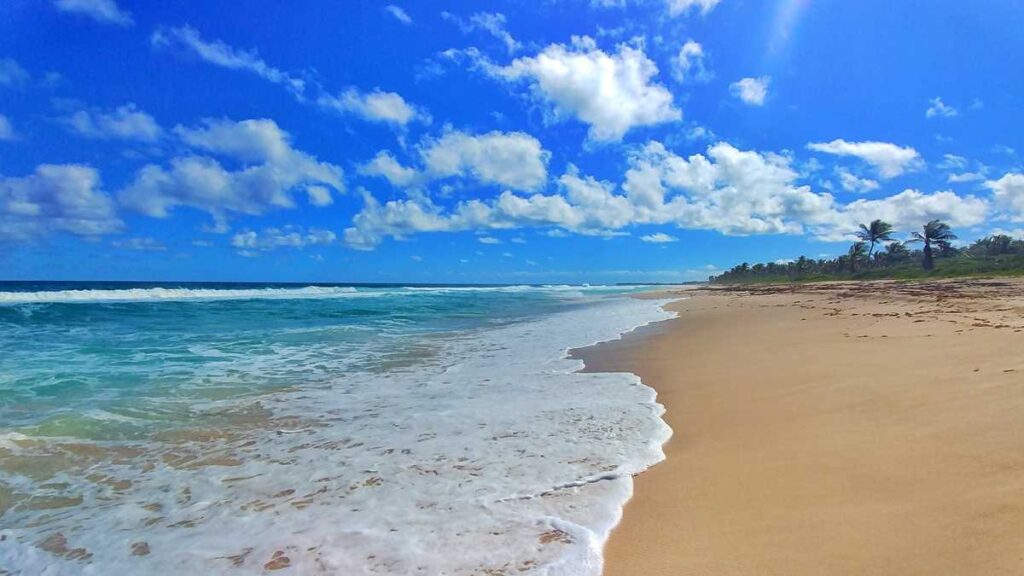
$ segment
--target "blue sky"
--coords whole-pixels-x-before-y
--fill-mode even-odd
[[[155,2],[124,0],[9,0],[0,7],[0,279],[61,279],[493,282],[611,282],[696,280],[737,263],[841,253],[857,223],[881,217],[905,233],[934,218],[944,218],[965,241],[996,231],[1024,235],[1024,4],[1018,1],[830,2],[811,0],[569,0],[493,2]]]

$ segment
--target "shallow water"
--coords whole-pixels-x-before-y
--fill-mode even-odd
[[[567,349],[613,338],[639,325],[669,317],[658,302],[623,297],[626,289],[597,287],[503,287],[30,286],[0,287],[0,501],[0,565],[17,573],[247,573],[275,569],[282,573],[409,574],[599,574],[601,545],[631,490],[630,475],[658,461],[668,433],[652,391],[628,374],[575,374],[581,363],[566,358]]]

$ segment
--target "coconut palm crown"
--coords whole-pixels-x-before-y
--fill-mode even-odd
[[[877,243],[892,241],[891,237],[893,230],[892,225],[879,219],[873,220],[869,225],[860,224],[860,229],[855,235],[862,241],[869,243],[868,258],[870,258]]]
[[[947,243],[958,238],[952,232],[949,225],[936,219],[929,222],[923,226],[923,232],[913,232],[913,237],[909,242],[923,242],[924,246],[923,250],[924,256],[922,264],[924,269],[929,270],[934,269],[934,261],[932,247],[933,244],[940,244]]]

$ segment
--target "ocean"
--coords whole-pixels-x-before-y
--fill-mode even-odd
[[[672,317],[658,300],[629,298],[646,287],[578,286],[466,286],[30,283],[0,282],[0,573],[25,574],[343,574],[502,574],[599,575],[602,547],[632,489],[631,475],[663,459],[661,447],[670,434],[653,391],[631,374],[582,374],[567,350],[615,338],[637,327]]]

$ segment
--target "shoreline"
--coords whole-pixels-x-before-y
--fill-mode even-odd
[[[673,434],[663,447],[667,460],[634,477],[634,492],[605,547],[605,575],[714,574],[1020,574],[1024,567],[1018,535],[1024,534],[1024,363],[1024,281],[999,279],[913,283],[834,283],[819,285],[698,289],[657,295],[686,298],[666,305],[681,317],[636,330],[615,341],[573,351],[589,372],[633,372],[657,392]]]

